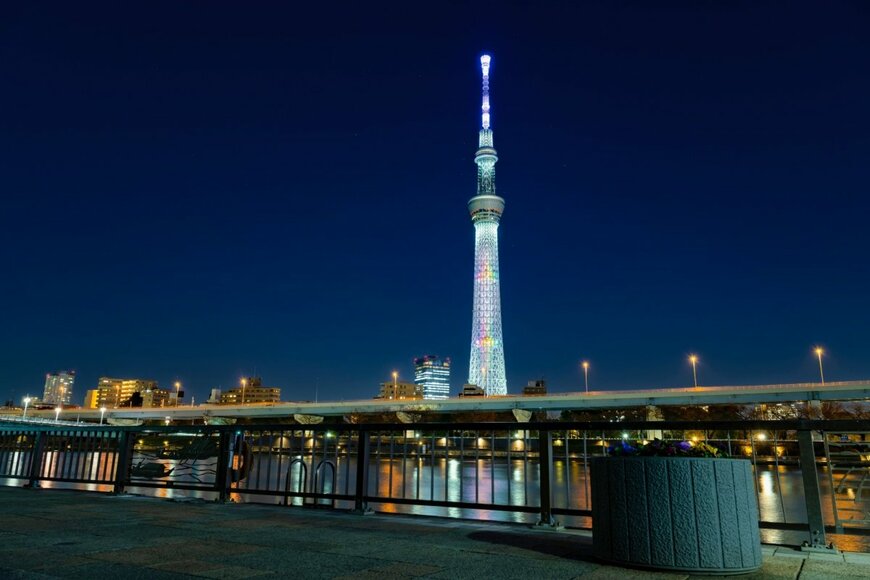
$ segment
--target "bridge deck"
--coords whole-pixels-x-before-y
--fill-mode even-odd
[[[870,400],[870,380],[824,383],[810,383],[740,386],[704,386],[697,388],[679,388],[559,393],[537,396],[456,397],[444,400],[423,400],[389,401],[371,399],[350,401],[305,402],[289,402],[241,405],[208,405],[155,408],[119,408],[107,410],[106,417],[125,419],[201,419],[205,417],[235,417],[264,418],[289,417],[295,414],[327,416],[338,416],[356,413],[369,413],[430,411],[439,412],[531,410],[600,409],[652,405],[678,405],[747,404],[818,400]],[[100,410],[68,409],[63,412],[62,418],[98,421],[101,416]],[[27,416],[54,419],[54,410],[33,410]]]

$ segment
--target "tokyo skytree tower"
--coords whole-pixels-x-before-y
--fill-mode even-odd
[[[496,195],[495,178],[496,151],[493,147],[493,133],[490,127],[489,72],[491,57],[484,54],[481,58],[482,76],[482,122],[479,134],[479,147],[475,156],[475,162],[478,166],[477,195],[469,200],[468,205],[475,231],[475,258],[473,315],[469,377],[468,382],[483,388],[487,395],[507,395],[501,315],[498,250],[498,226],[505,203],[504,199]]]

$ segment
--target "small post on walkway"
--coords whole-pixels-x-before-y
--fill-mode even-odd
[[[114,481],[113,494],[122,494],[129,477],[129,467],[131,460],[134,437],[130,431],[124,430],[120,432],[117,447],[117,457]]]
[[[802,476],[809,534],[809,540],[804,542],[803,549],[819,549],[828,550],[825,529],[814,446],[812,437],[813,431],[808,428],[797,430],[800,464]]]
[[[361,429],[357,433],[358,437],[357,442],[357,467],[356,474],[354,508],[352,512],[363,515],[373,513],[367,504],[366,498],[368,487],[368,476],[370,456],[370,445],[369,432],[365,430]]]
[[[553,517],[552,512],[552,503],[553,499],[552,488],[552,482],[554,478],[554,473],[553,460],[551,451],[552,447],[552,433],[548,430],[539,430],[538,439],[539,464],[540,474],[540,506],[541,510],[540,519],[537,524],[539,526],[545,526],[558,527],[558,524]]]
[[[42,468],[44,446],[47,433],[39,431],[35,434],[35,438],[31,452],[29,471],[29,477],[28,482],[24,487],[31,488],[39,488],[39,480]]]

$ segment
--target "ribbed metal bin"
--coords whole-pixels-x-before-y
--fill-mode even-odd
[[[599,457],[591,460],[593,529],[593,542],[596,556],[609,562],[656,569],[712,574],[741,574],[758,570],[762,563],[756,498],[751,465],[748,460],[736,459],[650,457]]]

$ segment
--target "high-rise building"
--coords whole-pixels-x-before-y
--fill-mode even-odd
[[[487,395],[503,395],[507,394],[501,315],[498,249],[498,227],[505,203],[504,199],[496,195],[495,182],[495,167],[497,155],[493,145],[493,133],[490,127],[489,76],[491,57],[484,54],[481,58],[482,76],[482,122],[479,134],[479,147],[474,158],[478,168],[477,183],[477,195],[467,203],[475,230],[475,259],[473,313],[469,377],[468,382],[483,388]]]
[[[450,368],[451,362],[449,356],[442,359],[434,355],[427,355],[414,359],[415,371],[415,383],[422,386],[422,394],[424,399],[445,399],[449,398],[450,392]]]
[[[145,407],[157,407],[166,406],[169,398],[169,391],[158,388],[158,381],[139,379],[127,379],[104,377],[100,377],[94,394],[89,392],[84,403],[91,408],[98,408],[103,407],[112,408],[140,406]]]
[[[44,392],[42,402],[46,404],[59,405],[69,405],[72,399],[73,389],[76,374],[74,370],[68,371],[61,371],[53,373],[47,373],[44,388]]]

